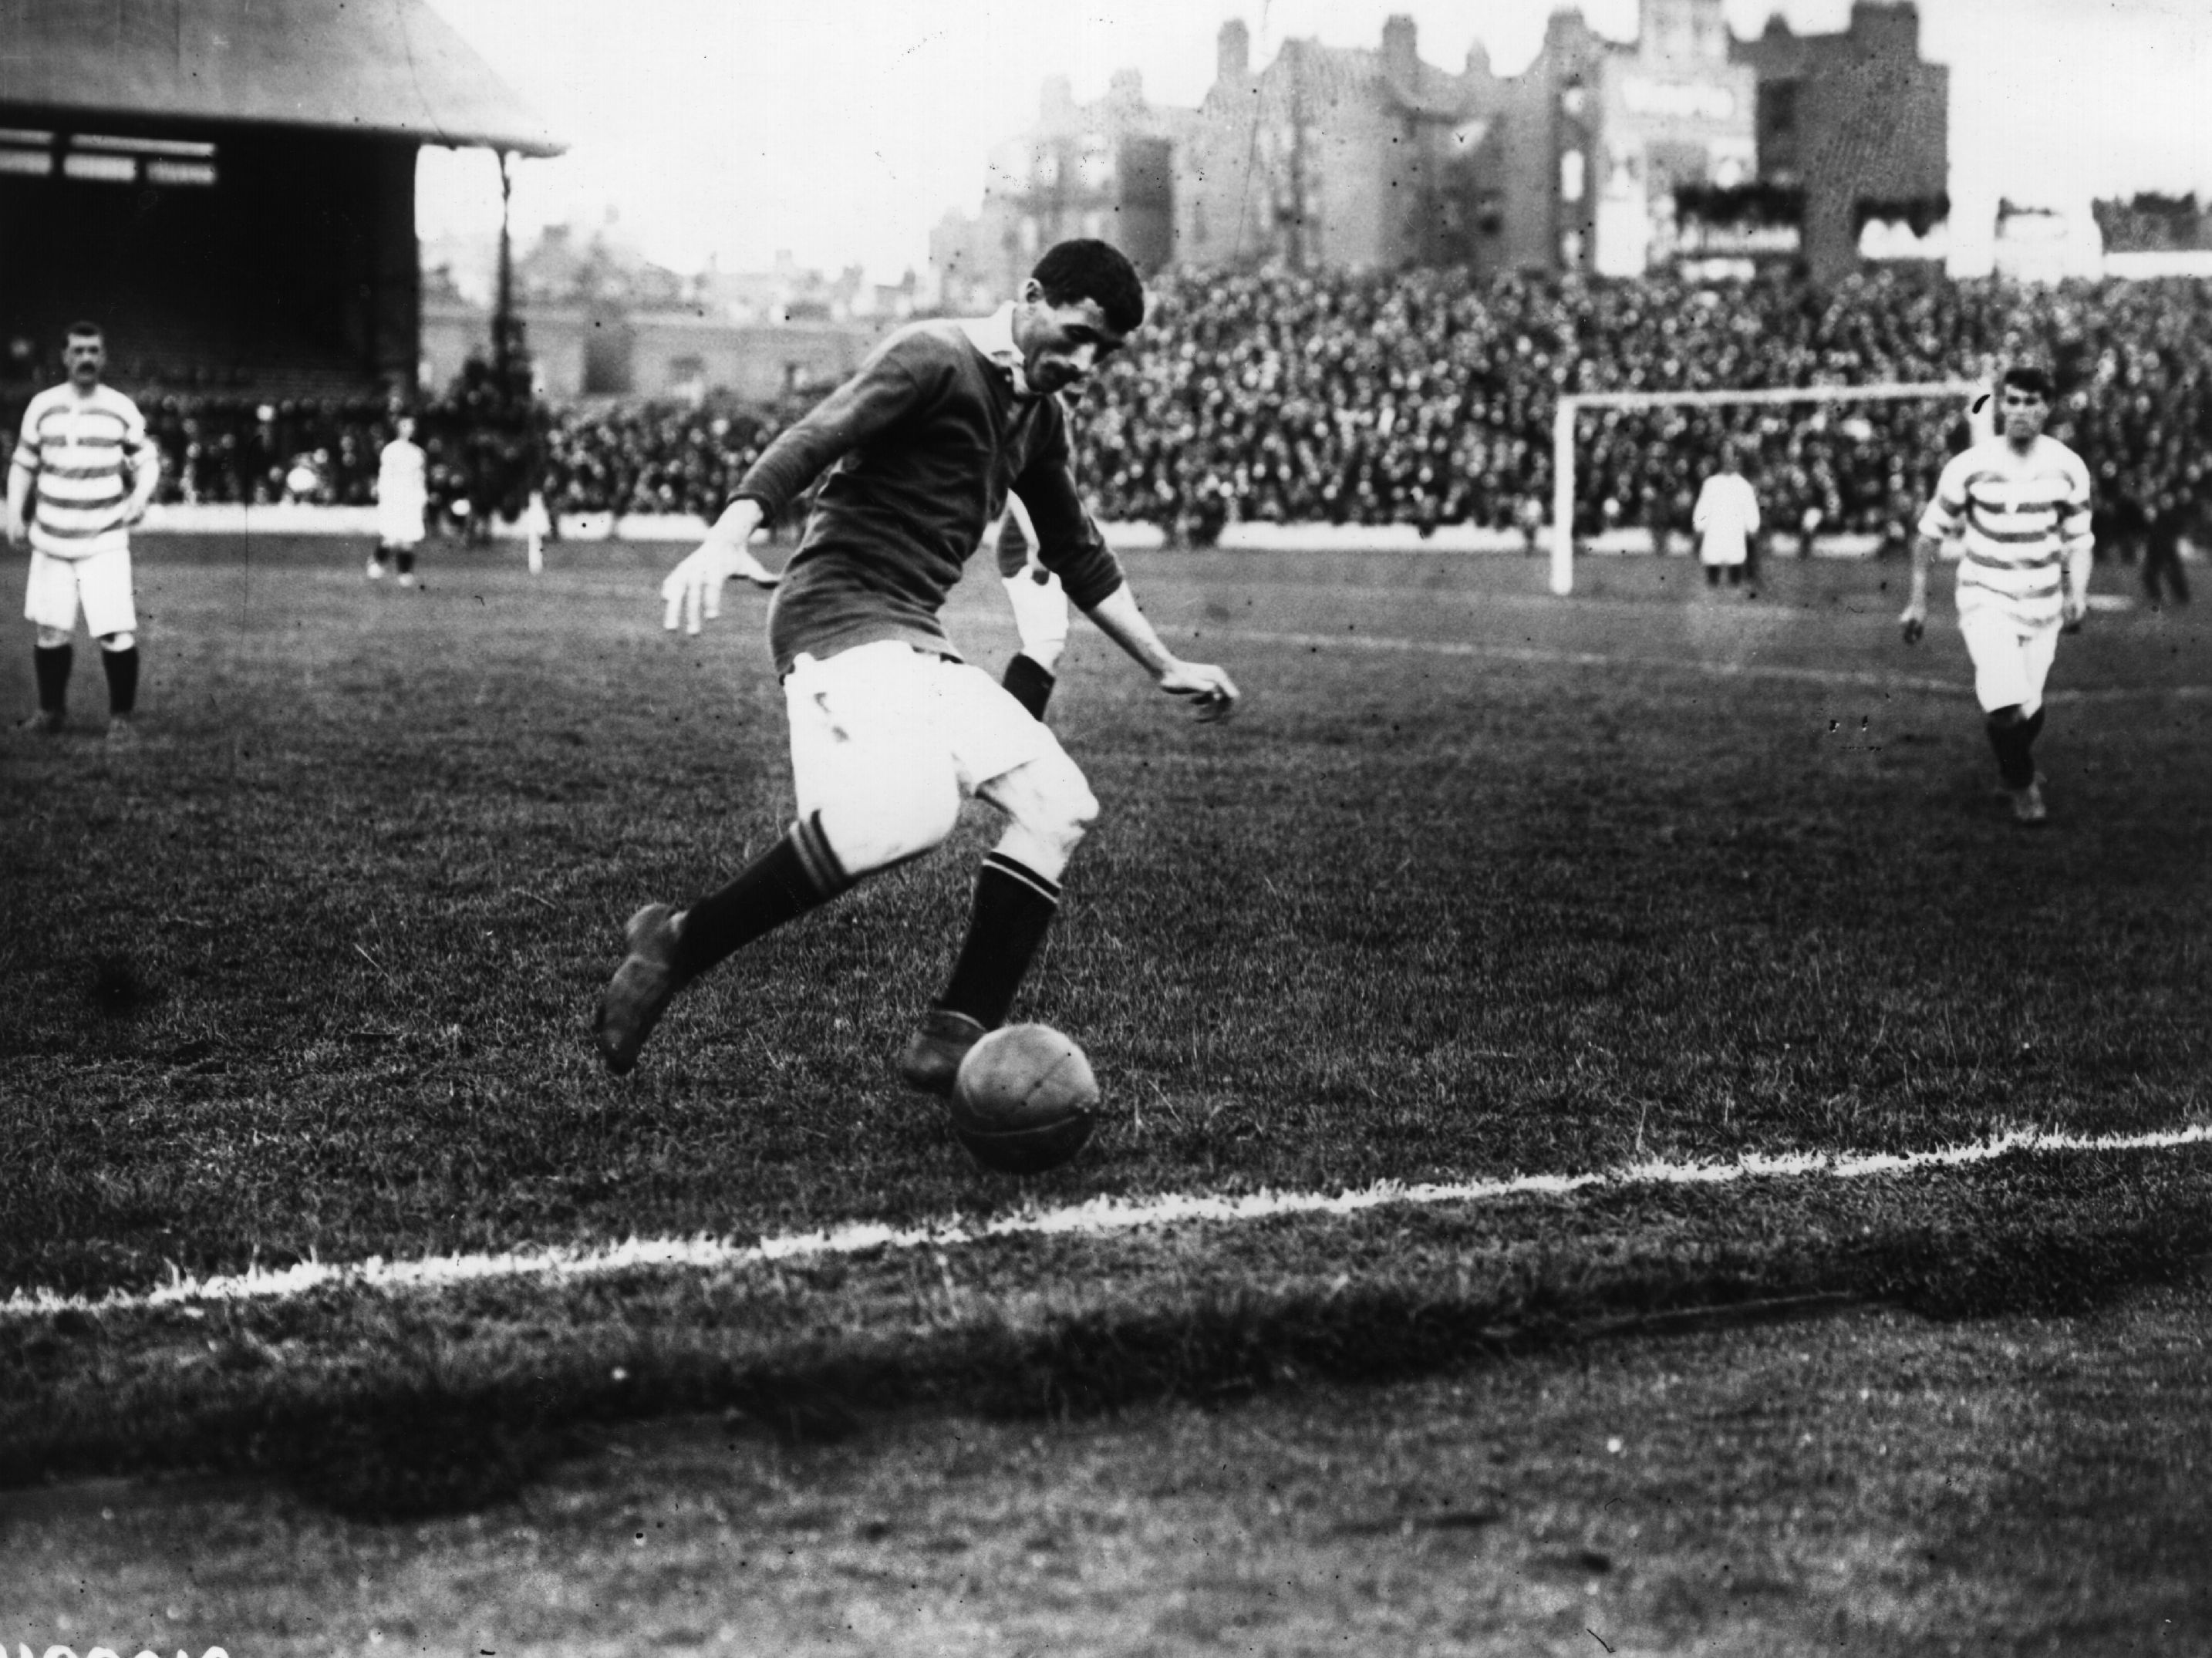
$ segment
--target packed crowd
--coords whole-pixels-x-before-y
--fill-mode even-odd
[[[2064,393],[2051,428],[2084,453],[2116,523],[2197,508],[2212,422],[2212,284],[2176,282],[2032,287],[1886,273],[1860,276],[1826,292],[1783,279],[1716,289],[1671,282],[1475,284],[1462,273],[1431,271],[1381,277],[1286,274],[1171,277],[1157,285],[1144,347],[1094,391],[1084,417],[1087,477],[1105,514],[1180,524],[1200,534],[1228,519],[1509,526],[1550,518],[1553,414],[1560,392],[1686,391],[1985,379],[1992,365],[2030,356],[2051,365]],[[1577,456],[1577,529],[1686,530],[1698,487],[1733,435],[1773,524],[1804,531],[1905,533],[1947,456],[1966,441],[1964,411],[1954,402],[1590,411],[1583,417]]]
[[[413,415],[428,460],[427,479],[434,516],[463,534],[487,531],[494,516],[518,517],[543,468],[550,415],[517,384],[501,385],[483,361],[474,361],[441,396],[409,406],[380,398],[252,399],[162,394],[140,399],[150,434],[164,452],[160,500],[173,502],[364,506],[374,502],[381,448],[394,434],[399,414]]]
[[[2107,537],[2205,506],[2204,455],[2212,446],[2212,284],[2176,281],[2033,287],[1875,273],[1824,291],[1781,279],[1720,289],[1672,282],[1474,282],[1461,271],[1380,276],[1281,273],[1161,277],[1139,343],[1085,391],[1078,466],[1102,518],[1146,520],[1202,542],[1234,519],[1530,528],[1551,515],[1553,410],[1561,391],[1686,390],[1980,379],[1994,363],[2034,356],[2051,367],[2063,393],[2051,430],[2081,450],[2096,477]],[[1738,439],[1771,526],[1906,534],[1944,458],[1966,440],[1963,410],[1948,402],[1589,412],[1577,446],[1577,528],[1681,531],[1724,438]],[[515,511],[533,483],[555,513],[717,513],[742,471],[793,410],[656,405],[544,410],[492,420],[481,375],[417,410],[436,504],[459,519]],[[241,404],[158,398],[147,410],[167,459],[164,492],[172,500],[368,501],[393,410],[380,403]]]

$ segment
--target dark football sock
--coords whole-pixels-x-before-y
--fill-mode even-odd
[[[391,548],[380,543],[375,548],[372,555],[372,562],[380,568],[387,564],[391,557]]]
[[[1061,888],[1016,860],[995,852],[986,857],[977,878],[970,925],[948,985],[935,1005],[974,1017],[987,1029],[994,1029],[1005,1021],[1021,982],[1041,945],[1058,907]]]
[[[415,562],[415,553],[413,550],[403,547],[397,551],[396,559],[398,572],[402,575],[413,573]]]
[[[674,950],[678,966],[689,977],[703,973],[747,944],[838,895],[854,884],[829,847],[816,813],[799,822],[725,886],[691,906],[682,916]]]
[[[1054,674],[1026,653],[1018,653],[1009,661],[1002,678],[1002,685],[1035,718],[1042,721],[1057,679]]]
[[[134,646],[120,651],[102,649],[100,658],[108,688],[111,715],[129,716],[134,710],[139,675],[140,658],[137,647]]]
[[[2006,788],[2024,789],[2033,780],[2033,767],[2031,751],[2033,721],[2021,719],[2002,720],[1992,714],[1985,723],[1988,737],[1998,764],[2001,778]]]
[[[40,710],[51,714],[59,714],[65,708],[66,693],[73,662],[73,646],[66,643],[58,647],[34,647],[34,671]]]

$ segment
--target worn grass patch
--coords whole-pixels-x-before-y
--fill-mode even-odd
[[[1627,1332],[1798,1316],[1875,1302],[1934,1315],[2081,1313],[2145,1283],[2177,1281],[2212,1254],[2211,1151],[2077,1157],[2021,1153],[1984,1168],[1837,1182],[1760,1181],[1725,1194],[1693,1186],[1231,1226],[1210,1224],[1109,1238],[1009,1236],[949,1251],[888,1250],[709,1273],[647,1270],[586,1282],[502,1281],[422,1294],[336,1286],[292,1300],[59,1313],[0,1327],[0,1363],[21,1382],[0,1409],[0,1482],[181,1467],[275,1472],[344,1512],[387,1518],[471,1507],[513,1493],[586,1424],[702,1409],[729,1409],[801,1437],[835,1434],[858,1412],[933,1405],[1002,1416],[1077,1417],[1168,1400],[1221,1400],[1295,1383],[1379,1382]]]

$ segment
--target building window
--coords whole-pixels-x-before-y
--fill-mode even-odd
[[[130,156],[70,153],[63,158],[64,176],[79,180],[130,184],[136,177],[136,164]]]
[[[1563,199],[1570,203],[1582,202],[1585,192],[1586,175],[1586,160],[1583,151],[1577,149],[1565,151],[1561,156],[1560,174],[1560,192]]]
[[[1765,134],[1773,137],[1786,137],[1796,133],[1797,123],[1797,84],[1791,81],[1770,81],[1761,82],[1758,88],[1759,125]]]
[[[187,187],[213,186],[217,181],[216,169],[212,162],[151,158],[143,162],[145,180],[149,185]]]

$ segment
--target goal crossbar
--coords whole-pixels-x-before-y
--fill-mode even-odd
[[[1987,385],[1969,380],[1697,391],[1589,392],[1565,395],[1559,399],[1554,421],[1554,498],[1552,529],[1551,591],[1565,596],[1572,591],[1573,572],[1576,420],[1583,410],[1744,405],[1975,398],[1988,392]]]

